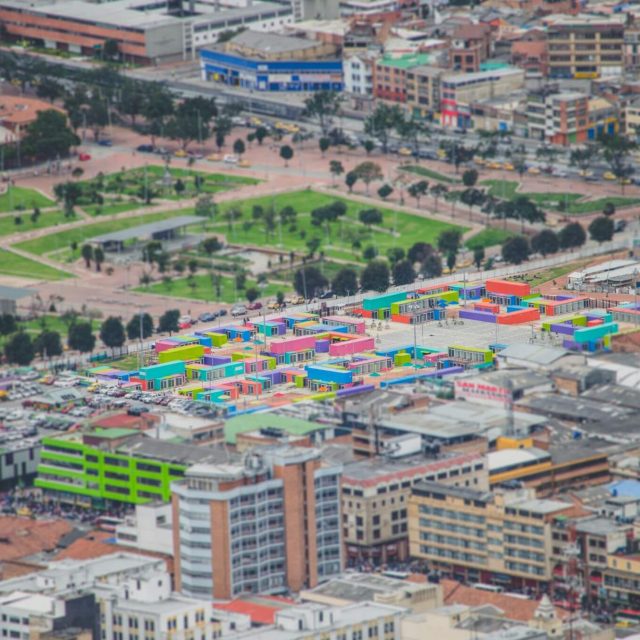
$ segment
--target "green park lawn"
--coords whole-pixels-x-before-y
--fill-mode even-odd
[[[376,247],[382,256],[390,247],[401,247],[407,249],[418,240],[434,244],[442,231],[454,228],[465,229],[448,223],[395,210],[382,206],[374,206],[384,215],[381,226],[369,229],[359,222],[358,212],[373,207],[347,198],[331,196],[310,190],[305,190],[221,204],[217,220],[210,228],[225,234],[228,243],[253,245],[258,246],[267,245],[280,247],[284,250],[306,251],[308,242],[313,238],[321,240],[319,251],[323,251],[326,257],[362,262],[362,250],[369,245]],[[256,204],[266,209],[272,206],[278,211],[287,206],[293,207],[297,212],[295,228],[277,224],[275,230],[268,237],[262,220],[253,221],[252,210]],[[311,225],[311,211],[340,199],[348,206],[346,215],[326,228]],[[242,217],[232,222],[224,219],[225,212],[233,207],[240,211]],[[352,246],[355,240],[361,244],[360,250]]]
[[[51,200],[37,191],[32,189],[17,186],[13,186],[0,196],[0,213],[22,210],[29,211],[36,207],[41,208],[52,207],[55,203]]]
[[[210,173],[193,169],[168,168],[174,181],[181,179],[185,186],[184,192],[178,195],[173,187],[166,187],[161,183],[166,168],[156,165],[147,166],[106,175],[103,178],[103,186],[99,190],[105,193],[139,197],[146,184],[159,197],[167,199],[177,199],[181,197],[194,196],[197,192],[194,177],[199,176],[203,181],[200,187],[200,192],[213,194],[246,185],[258,184],[259,180],[246,176],[217,173]],[[86,191],[96,179],[79,182]]]
[[[426,178],[449,184],[459,183],[460,180],[425,167],[417,165],[409,165],[401,167],[401,170]]]
[[[484,229],[467,240],[465,246],[470,250],[474,250],[479,247],[486,248],[498,245],[502,245],[506,240],[516,234],[510,231],[498,228],[492,227]]]
[[[235,291],[233,276],[222,276],[220,297],[216,299],[216,291],[212,284],[210,274],[196,274],[191,279],[187,277],[173,279],[170,283],[160,282],[153,283],[147,287],[141,286],[135,289],[137,291],[181,298],[188,298],[207,301],[231,303],[240,302],[247,302],[242,291]],[[261,298],[274,297],[279,290],[286,294],[292,290],[290,286],[279,284],[267,284],[261,291]],[[245,289],[258,286],[255,280],[247,279]]]
[[[160,212],[115,220],[111,220],[84,225],[19,243],[15,245],[24,250],[37,255],[43,255],[50,252],[69,247],[72,242],[82,243],[96,236],[144,224],[179,216],[192,214],[190,210]]]
[[[620,196],[609,196],[592,200],[583,200],[583,195],[579,193],[559,192],[542,193],[538,192],[517,192],[519,183],[515,181],[499,180],[485,180],[479,184],[488,187],[488,194],[498,198],[512,200],[519,196],[526,196],[542,208],[557,211],[563,211],[569,214],[587,214],[596,213],[602,210],[607,202],[611,202],[617,207],[629,206],[640,203],[640,199]]]
[[[122,201],[112,201],[106,200],[102,205],[96,204],[84,205],[80,205],[83,210],[90,215],[95,217],[102,216],[107,216],[140,209],[144,208],[146,205],[142,202],[130,200]]]
[[[64,213],[59,210],[54,210],[42,211],[40,215],[34,223],[31,219],[32,210],[28,209],[24,211],[17,211],[10,215],[0,216],[0,236],[6,236],[54,226],[75,221],[78,218],[65,218]],[[16,219],[21,221],[16,225]]]
[[[71,274],[62,271],[15,254],[5,250],[0,250],[0,274],[27,278],[47,280],[59,280],[71,277]]]

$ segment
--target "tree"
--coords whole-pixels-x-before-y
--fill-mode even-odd
[[[573,222],[566,225],[559,233],[559,241],[561,249],[570,249],[582,246],[586,240],[586,234],[581,224],[577,222]]]
[[[416,275],[412,264],[409,260],[405,259],[397,262],[392,269],[394,285],[399,285],[410,284],[414,282]]]
[[[611,218],[605,216],[601,216],[594,219],[590,224],[588,229],[591,239],[599,243],[611,240],[614,232],[614,224]]]
[[[389,269],[386,261],[379,259],[373,260],[366,266],[361,275],[361,285],[363,290],[367,291],[371,290],[381,292],[385,291],[389,286],[389,277],[390,279]]]
[[[575,148],[570,153],[569,162],[571,166],[577,167],[584,178],[588,176],[589,169],[594,163],[596,161],[599,154],[599,149],[594,145],[587,145],[589,146]]]
[[[196,141],[203,142],[211,136],[210,120],[218,113],[214,100],[200,97],[186,99],[175,108],[174,115],[166,122],[165,133],[171,139],[180,141],[182,149],[185,150],[191,142]]]
[[[314,298],[328,286],[328,280],[317,267],[310,266],[305,266],[294,273],[294,288],[298,294],[307,298]]]
[[[462,175],[462,181],[465,187],[470,188],[475,186],[477,182],[478,178],[478,171],[474,169],[469,169],[464,171]]]
[[[60,157],[66,157],[69,153],[70,148],[80,144],[80,138],[68,127],[66,117],[58,111],[51,109],[38,112],[35,121],[29,125],[22,141],[22,149],[27,156],[50,160]]]
[[[446,230],[440,233],[437,240],[438,249],[444,254],[457,253],[460,245],[461,237],[461,231],[454,229]]]
[[[166,311],[160,316],[158,326],[158,331],[162,333],[168,332],[170,335],[179,330],[179,325],[180,311],[177,309],[171,309]]]
[[[217,206],[214,202],[211,194],[205,194],[200,196],[196,202],[195,209],[195,215],[213,220],[217,211]]]
[[[373,140],[369,139],[365,139],[362,143],[362,145],[365,151],[368,157],[375,148],[375,144]]]
[[[81,257],[85,260],[86,268],[90,268],[91,264],[91,260],[93,259],[94,253],[93,247],[88,244],[84,244],[81,249]]]
[[[244,141],[242,139],[238,138],[239,139],[236,139],[233,145],[233,150],[235,154],[241,157],[245,152],[246,149]]]
[[[139,339],[140,337],[140,315],[142,315],[142,339],[145,339],[151,336],[153,332],[153,322],[151,316],[147,313],[139,313],[134,315],[127,324],[126,329],[127,335],[130,340]]]
[[[556,253],[559,249],[560,245],[558,235],[553,231],[549,229],[545,229],[533,236],[531,240],[531,248],[534,253],[539,253],[544,257]]]
[[[387,250],[387,255],[389,262],[393,265],[402,260],[405,259],[405,252],[403,248],[399,247],[392,247]],[[412,263],[415,261],[411,261]]]
[[[323,90],[315,92],[305,100],[304,116],[317,121],[322,133],[325,138],[332,127],[333,121],[340,111],[342,100],[342,96],[334,91]]]
[[[431,195],[434,199],[435,205],[435,210],[438,211],[438,203],[439,199],[445,196],[448,192],[448,187],[445,185],[439,183],[432,186],[430,190]]]
[[[255,131],[255,137],[258,142],[259,145],[262,145],[264,140],[269,134],[268,130],[263,126],[258,126]]]
[[[168,119],[174,112],[174,106],[173,97],[169,91],[168,88],[158,83],[148,83],[145,92],[145,99],[141,109],[141,113],[147,122],[153,146],[155,146],[155,137],[159,135],[163,135]]]
[[[105,259],[105,255],[103,249],[99,246],[94,249],[93,255],[95,267],[97,272],[101,272],[101,266]]]
[[[13,333],[18,329],[17,324],[15,316],[11,314],[7,313],[0,314],[0,335],[4,336]]]
[[[410,196],[416,199],[416,204],[419,208],[421,197],[428,192],[429,184],[426,180],[420,180],[420,181],[413,183],[409,186],[407,190]]]
[[[329,148],[331,143],[330,139],[325,137],[321,137],[318,142],[322,157],[324,157],[324,155]]]
[[[623,188],[626,180],[633,174],[634,170],[629,158],[631,152],[637,148],[637,143],[625,136],[615,134],[604,135],[599,138],[599,143],[601,147],[603,157],[612,172]]]
[[[407,257],[413,264],[417,263],[421,263],[430,255],[434,253],[433,247],[429,244],[422,241],[418,241],[411,246],[407,252]]]
[[[285,167],[289,167],[288,162],[292,159],[294,155],[294,151],[292,147],[288,145],[282,145],[280,148],[280,156],[285,162]]]
[[[9,363],[24,366],[29,365],[35,357],[35,350],[30,335],[24,331],[20,331],[12,335],[5,345],[4,350],[5,356]]]
[[[329,169],[332,176],[332,181],[335,186],[335,179],[344,173],[344,168],[343,164],[339,161],[335,160],[331,160],[329,164]]]
[[[119,44],[117,40],[112,39],[108,39],[104,41],[102,48],[102,54],[104,58],[108,60],[112,60],[118,58],[119,54]]]
[[[370,229],[374,225],[380,225],[383,220],[383,215],[379,210],[375,209],[368,209],[364,210],[361,210],[358,215],[360,222],[365,225]]]
[[[260,297],[260,291],[255,287],[250,287],[245,290],[245,296],[248,302],[252,303]]]
[[[423,273],[426,278],[438,277],[442,275],[442,257],[437,252],[432,252],[426,256],[421,265],[421,273]]]
[[[460,195],[460,201],[468,206],[469,212],[469,218],[471,221],[472,212],[472,208],[475,206],[481,207],[484,204],[486,197],[484,192],[474,187],[471,187],[464,190]]]
[[[345,177],[345,183],[348,188],[350,194],[352,191],[354,186],[358,180],[359,176],[357,175],[355,171],[349,171]]]
[[[452,273],[456,263],[457,258],[457,254],[453,252],[449,252],[446,259],[447,265],[448,268],[450,273]]]
[[[204,239],[201,244],[203,250],[210,256],[214,253],[220,250],[223,246],[216,236],[215,236]]]
[[[63,352],[63,348],[60,334],[55,331],[43,330],[36,338],[33,344],[34,351],[42,357],[49,358],[61,355]]]
[[[83,353],[92,352],[95,346],[96,338],[93,333],[91,323],[89,322],[80,321],[72,324],[69,330],[67,339],[69,348]]]
[[[36,95],[52,103],[64,94],[64,90],[61,84],[49,77],[41,77],[36,88]]]
[[[402,111],[398,105],[391,106],[383,102],[379,102],[373,112],[364,120],[364,130],[366,134],[379,141],[382,147],[383,153],[387,153],[390,134],[396,127],[397,123],[404,119]]]
[[[184,192],[186,188],[185,184],[181,178],[178,178],[174,184],[173,186],[177,196],[180,197],[183,192]]]
[[[519,264],[528,259],[530,252],[529,242],[526,236],[514,236],[506,240],[502,247],[502,256],[505,262],[512,264]]]
[[[474,250],[473,257],[473,261],[477,269],[480,269],[483,262],[485,258],[485,251],[484,247],[480,246],[476,246]]]
[[[110,316],[101,325],[99,336],[102,342],[109,348],[118,348],[123,346],[125,342],[125,330],[122,322],[119,317]]]
[[[367,193],[369,193],[369,183],[382,179],[383,175],[381,168],[378,164],[370,161],[366,161],[356,166],[353,171],[359,179],[365,183]]]
[[[389,185],[385,183],[378,190],[378,194],[381,199],[385,200],[393,193],[394,189]]]
[[[557,158],[559,151],[557,148],[545,145],[539,146],[536,150],[536,158],[541,161],[545,163],[547,172],[551,172],[554,164]]]
[[[136,127],[136,117],[142,113],[145,103],[146,82],[144,86],[140,82],[133,80],[126,80],[120,95],[120,99],[118,109],[121,113],[129,116],[132,127]]]
[[[332,291],[338,296],[348,296],[353,294],[357,291],[358,287],[357,275],[354,269],[348,267],[344,267],[337,272],[331,284]]]
[[[378,256],[378,252],[377,248],[371,245],[369,245],[364,249],[363,254],[363,258],[367,261],[368,261],[372,260]]]
[[[101,97],[97,92],[89,99],[87,108],[84,109],[86,124],[92,129],[95,141],[99,140],[101,131],[109,124],[109,114],[108,105],[106,99]]]
[[[603,215],[607,217],[611,217],[615,215],[616,211],[616,208],[614,203],[610,201],[607,201],[604,206],[602,211]]]
[[[54,193],[57,199],[62,202],[65,214],[65,217],[72,217],[74,214],[74,208],[78,201],[82,195],[82,187],[76,183],[67,180],[65,183],[56,184],[54,187]]]

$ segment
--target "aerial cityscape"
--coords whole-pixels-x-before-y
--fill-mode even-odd
[[[640,640],[640,3],[604,0],[0,0],[0,640]]]

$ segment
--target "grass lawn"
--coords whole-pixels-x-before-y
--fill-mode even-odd
[[[442,231],[453,228],[464,229],[451,224],[398,211],[381,206],[374,205],[383,215],[381,226],[370,229],[360,223],[357,213],[373,207],[347,198],[332,196],[310,190],[306,190],[222,204],[217,220],[211,227],[225,234],[229,243],[240,244],[280,246],[283,250],[306,251],[308,242],[317,237],[321,242],[319,250],[324,251],[326,257],[362,262],[362,249],[370,245],[374,245],[383,256],[387,249],[398,246],[407,249],[418,240],[434,244]],[[279,212],[286,206],[292,206],[298,213],[294,226],[276,224],[275,230],[267,237],[263,222],[252,219],[252,209],[256,204],[266,209],[272,206]],[[324,228],[311,225],[311,210],[327,205],[336,200],[341,200],[348,206],[346,215]],[[237,208],[241,213],[241,217],[230,224],[224,218],[224,213],[232,207]],[[353,248],[353,242],[360,243],[360,248]]]
[[[215,289],[212,284],[209,274],[196,274],[192,280],[194,286],[189,286],[190,280],[186,277],[172,280],[170,283],[158,282],[146,287],[141,286],[134,290],[138,291],[162,295],[216,302],[234,303],[239,302],[247,302],[241,290],[235,296],[234,278],[227,276],[222,276],[220,298],[216,300]],[[293,289],[286,285],[269,284],[261,290],[261,299],[273,297],[279,292],[288,293]],[[247,279],[246,288],[254,287],[258,285],[255,280]]]
[[[465,244],[468,249],[473,250],[478,247],[487,248],[497,245],[501,245],[509,238],[517,234],[507,230],[492,227],[484,229],[470,238]]]
[[[574,214],[588,214],[601,212],[607,202],[612,202],[616,207],[620,208],[640,203],[640,199],[620,196],[612,196],[600,198],[593,200],[583,200],[583,195],[579,193],[557,192],[546,193],[532,192],[517,192],[518,181],[486,180],[479,184],[489,187],[487,192],[494,197],[511,200],[519,196],[526,196],[542,208]]]
[[[117,220],[112,220],[87,224],[71,229],[22,242],[17,245],[21,249],[37,255],[42,255],[49,252],[69,247],[71,242],[75,241],[79,244],[93,237],[104,234],[144,224],[179,216],[192,214],[192,210],[160,212]]]
[[[81,205],[82,209],[92,216],[105,216],[117,214],[124,212],[141,209],[146,206],[144,203],[135,201],[126,201],[120,202],[107,200],[101,205],[96,204],[86,205]]]
[[[19,322],[19,326],[34,338],[44,330],[58,332],[65,343],[68,333],[68,328],[60,316],[47,314],[34,319]],[[94,319],[91,323],[94,332],[98,332],[102,321]],[[88,321],[88,318],[78,317],[78,321],[83,322]]]
[[[560,265],[534,273],[525,280],[530,284],[531,287],[535,287],[568,274],[582,268],[593,261],[592,259],[588,259]]]
[[[0,250],[0,274],[8,275],[27,278],[47,280],[60,280],[66,278],[72,277],[71,275],[59,270],[12,253],[5,250]]]
[[[29,209],[22,212],[17,212],[13,215],[0,217],[0,236],[8,236],[17,233],[22,233],[38,229],[45,228],[74,221],[78,219],[77,217],[71,218],[65,218],[64,213],[58,210],[43,211],[35,222],[31,221],[32,210]],[[18,224],[15,223],[16,217],[22,221]]]
[[[21,210],[31,210],[35,207],[43,208],[55,206],[54,202],[37,191],[32,189],[21,187],[13,186],[0,196],[0,213]]]
[[[138,370],[139,359],[138,354],[134,353],[115,360],[109,361],[109,366],[118,369],[126,371]]]
[[[442,182],[449,184],[455,184],[460,182],[460,180],[419,165],[410,165],[401,167],[401,170],[418,175],[419,176]]]
[[[172,186],[166,187],[161,183],[166,168],[156,165],[147,165],[146,170],[146,179],[144,167],[114,173],[104,176],[102,186],[98,186],[99,191],[106,193],[140,197],[145,185],[159,196],[168,199],[178,199],[182,197],[193,196],[197,191],[195,181],[196,175],[201,178],[200,192],[212,194],[232,189],[244,185],[257,184],[259,180],[249,177],[238,175],[218,173],[209,173],[201,171],[179,168],[169,168],[174,183],[180,178],[186,187],[180,197]],[[98,183],[94,178],[79,183],[85,190]]]

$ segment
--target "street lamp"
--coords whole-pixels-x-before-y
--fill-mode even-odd
[[[633,278],[634,298],[634,324],[638,325],[638,278],[639,272],[636,266],[632,274]]]

